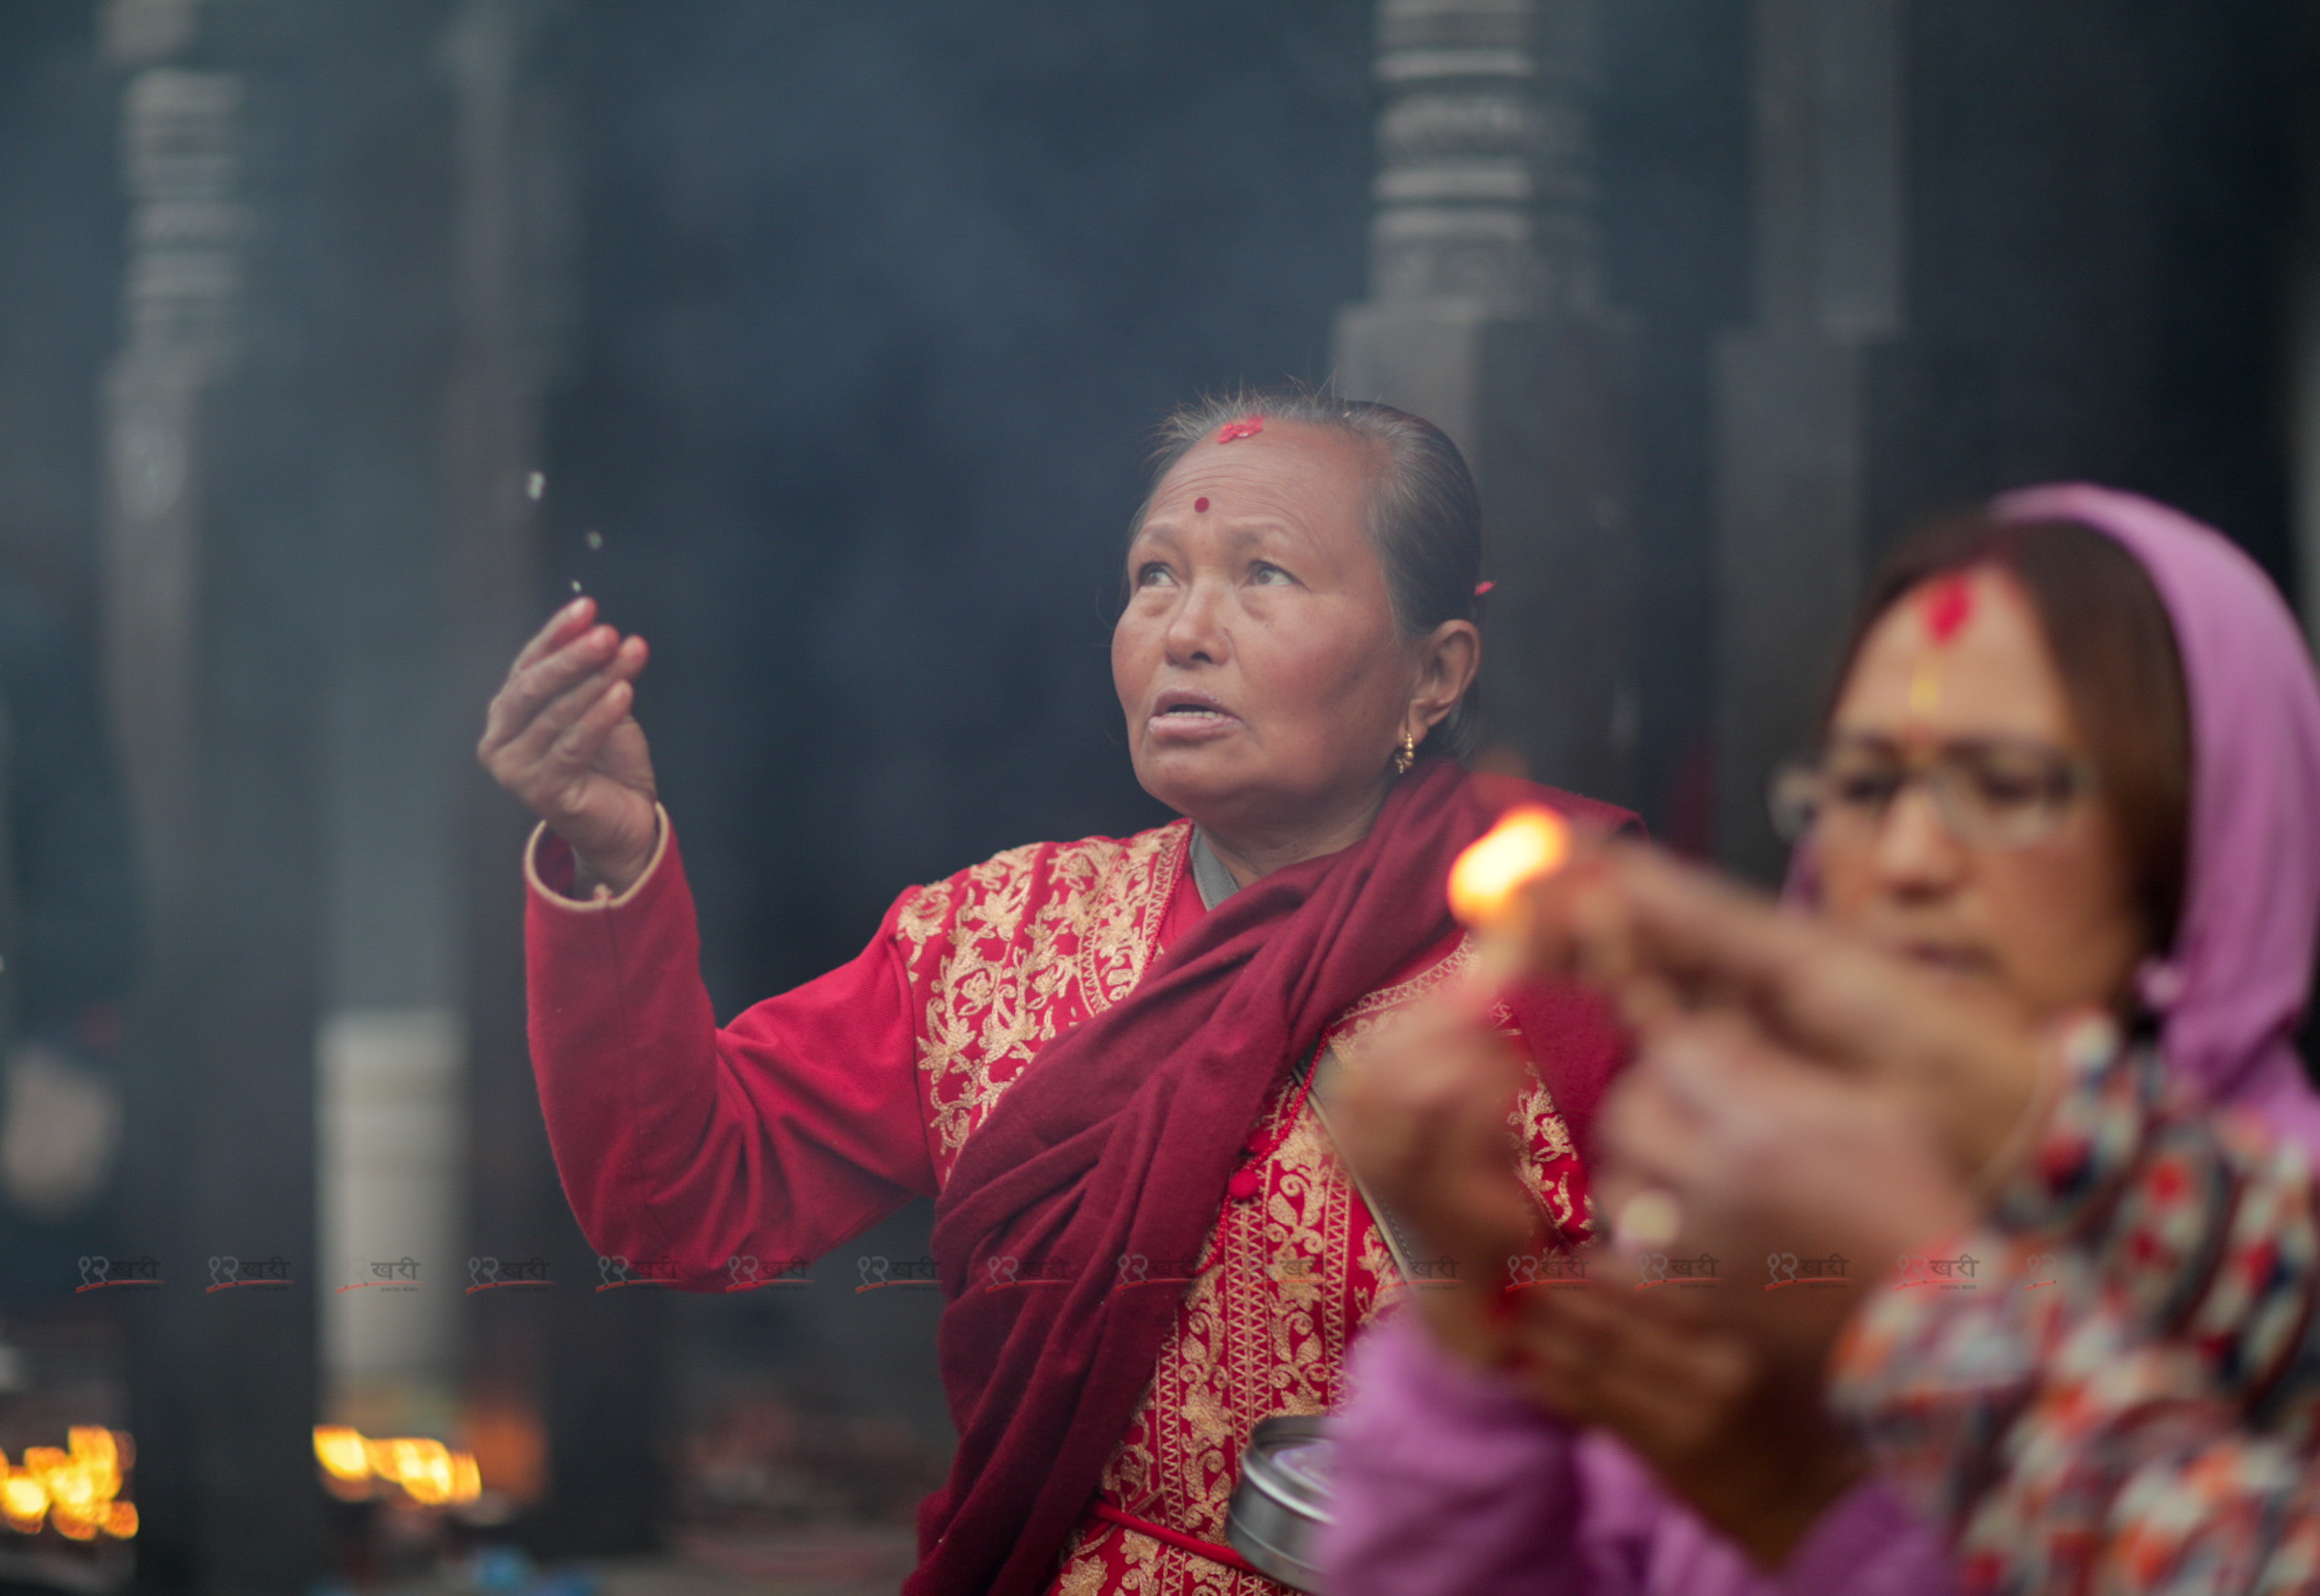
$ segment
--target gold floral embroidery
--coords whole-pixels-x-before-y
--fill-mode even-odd
[[[1519,1145],[1530,1150],[1519,1163],[1519,1174],[1549,1218],[1565,1237],[1583,1241],[1587,1217],[1580,1211],[1571,1189],[1577,1151],[1566,1123],[1554,1106],[1548,1088],[1538,1078],[1534,1062],[1528,1086],[1511,1110],[1508,1121]]]
[[[1104,1495],[1128,1510],[1197,1537],[1221,1542],[1239,1461],[1259,1418],[1328,1410],[1352,1334],[1371,1317],[1392,1266],[1309,1104],[1268,1163],[1262,1201],[1228,1204],[1211,1232],[1203,1262],[1179,1307],[1177,1334],[1103,1477]],[[1124,1532],[1114,1537],[1091,1537],[1066,1558],[1059,1591],[1146,1589],[1172,1596],[1280,1596],[1285,1586]],[[1263,1117],[1267,1134],[1278,1128],[1291,1098],[1287,1088],[1276,1094]]]
[[[918,1062],[939,1173],[945,1179],[962,1146],[1003,1088],[1054,1035],[1112,1002],[1143,977],[1180,868],[1191,824],[1181,821],[1127,839],[1094,838],[1014,849],[911,895],[895,924],[914,987],[922,994]]]
[[[1186,862],[1192,827],[1190,821],[1181,821],[1136,837],[1090,906],[1090,928],[1082,940],[1079,971],[1088,1013],[1100,1012],[1126,996],[1140,982],[1155,946],[1159,926]]]
[[[1166,1549],[1149,1537],[1101,1521],[1085,1520],[1068,1542],[1064,1567],[1053,1588],[1055,1596],[1138,1596],[1150,1589],[1155,1554]]]

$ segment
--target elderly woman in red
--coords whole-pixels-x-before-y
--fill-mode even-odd
[[[819,1256],[920,1193],[936,1199],[942,1371],[962,1439],[948,1482],[923,1504],[914,1596],[1278,1591],[1221,1543],[1239,1459],[1257,1420],[1330,1408],[1350,1340],[1403,1284],[1406,1258],[1340,1166],[1318,1097],[1397,1011],[1472,958],[1442,906],[1448,863],[1518,794],[1470,775],[1457,763],[1478,661],[1479,506],[1464,460],[1438,429],[1396,410],[1299,392],[1252,395],[1182,411],[1165,426],[1154,486],[1135,522],[1112,662],[1139,782],[1184,818],[1135,837],[1030,845],[901,895],[856,961],[717,1027],[699,976],[694,910],[630,702],[647,647],[600,624],[585,598],[557,615],[518,658],[490,711],[481,759],[543,821],[528,854],[531,1036],[543,1106],[566,1194],[599,1251],[664,1258],[692,1284],[722,1286],[730,1257]],[[1525,1182],[1554,1232],[1578,1240],[1586,1213],[1573,1137],[1617,1056],[1606,1015],[1573,989],[1536,989],[1500,1011],[1536,1066],[1519,1112]],[[1609,828],[1627,816],[1554,793],[1546,798]]]

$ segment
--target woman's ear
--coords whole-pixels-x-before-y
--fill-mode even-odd
[[[1474,682],[1479,669],[1481,643],[1479,630],[1473,622],[1462,619],[1443,622],[1427,638],[1422,647],[1416,682],[1409,707],[1421,738],[1454,711]]]

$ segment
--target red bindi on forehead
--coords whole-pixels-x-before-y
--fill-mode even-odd
[[[1973,591],[1967,573],[1952,573],[1930,584],[1922,600],[1921,612],[1928,633],[1936,645],[1946,645],[1959,632],[1971,618],[1974,606]]]
[[[1209,500],[1205,495],[1196,498],[1193,508],[1198,512],[1204,513],[1209,508]]]

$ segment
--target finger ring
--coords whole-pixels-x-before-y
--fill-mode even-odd
[[[1633,1195],[1620,1206],[1613,1223],[1613,1238],[1622,1248],[1648,1251],[1660,1251],[1673,1244],[1683,1229],[1681,1207],[1673,1194],[1663,1188],[1651,1187]]]

